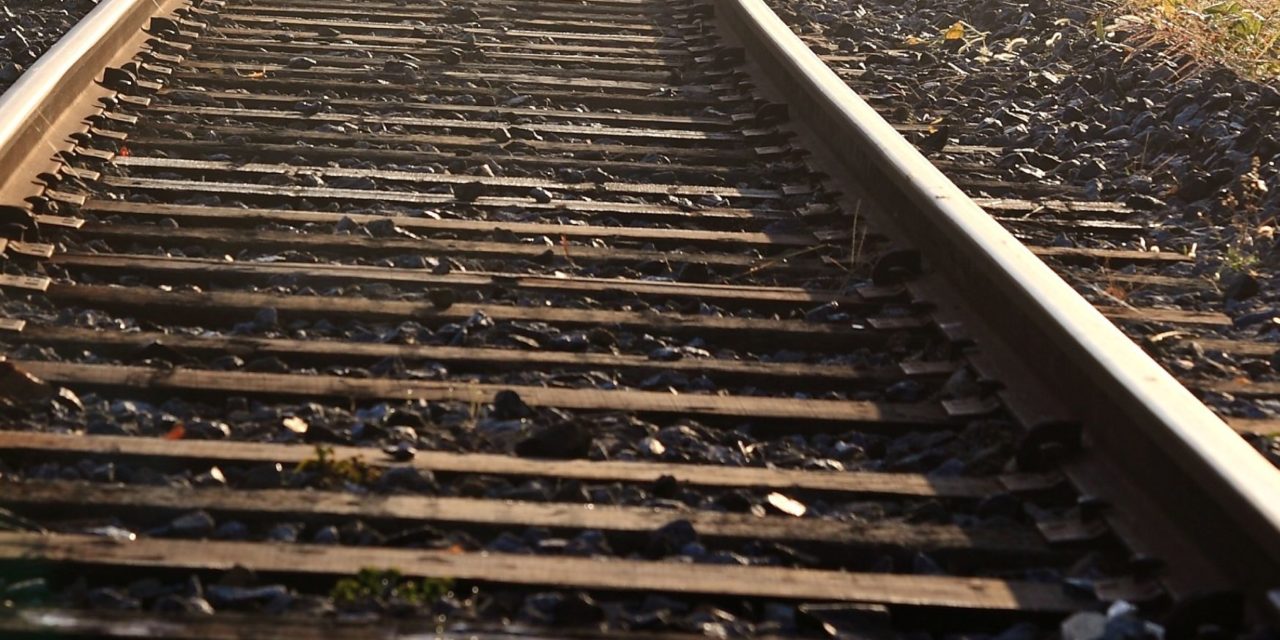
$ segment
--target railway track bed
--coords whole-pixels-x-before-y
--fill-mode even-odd
[[[755,3],[530,2],[394,3],[281,0],[174,3],[153,19],[126,0],[102,7],[146,28],[123,53],[81,51],[107,71],[83,92],[74,130],[25,207],[5,207],[0,388],[0,596],[9,602],[0,630],[20,636],[330,637],[435,633],[437,637],[835,637],[978,633],[1018,639],[1095,624],[1142,630],[1155,617],[1172,636],[1213,624],[1232,634],[1262,618],[1269,512],[1230,475],[1274,470],[1251,458],[1226,471],[1209,455],[1156,480],[1222,519],[1208,532],[1239,549],[1220,558],[1188,553],[1199,534],[1162,498],[1147,505],[1145,480],[1108,481],[1133,460],[1161,469],[1185,439],[1216,437],[1243,447],[1220,422],[1191,437],[1120,400],[1114,384],[1086,411],[1083,390],[1067,384],[1047,395],[970,305],[982,285],[952,291],[945,269],[903,233],[890,185],[851,180],[792,113],[853,104],[791,97],[763,67],[794,59],[794,45],[752,41],[772,25]],[[1161,260],[1147,253],[1102,247],[1037,247],[1037,256],[1083,264]],[[1000,195],[999,178],[977,176],[997,217],[1039,204]],[[1190,421],[1213,417],[1180,390],[1165,399]],[[946,161],[965,166],[991,149],[950,145]],[[1120,437],[1164,437],[1126,459]],[[1063,200],[1047,206],[1087,212],[1111,205]],[[1181,322],[1215,323],[1215,315],[1170,311]],[[30,189],[28,178],[5,183],[6,198]],[[1034,233],[1052,233],[1053,221],[1030,220]]]

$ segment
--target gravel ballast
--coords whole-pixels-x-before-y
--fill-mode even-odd
[[[0,7],[0,92],[7,91],[36,60],[98,4],[92,0],[6,0]]]

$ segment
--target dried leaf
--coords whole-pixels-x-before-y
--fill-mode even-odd
[[[803,503],[776,492],[772,492],[765,497],[769,504],[778,510],[789,515],[797,517],[803,516],[806,512],[807,508]]]
[[[309,428],[309,424],[304,420],[297,417],[291,416],[283,419],[282,426],[294,433],[300,435],[306,434]]]
[[[950,41],[953,40],[959,40],[963,39],[965,35],[965,31],[963,23],[960,21],[956,21],[944,34],[944,40]]]
[[[1167,331],[1153,335],[1147,336],[1145,340],[1149,345],[1157,345],[1167,340],[1174,339],[1180,339],[1188,337],[1194,337],[1194,335],[1183,331],[1171,330],[1173,331]]]

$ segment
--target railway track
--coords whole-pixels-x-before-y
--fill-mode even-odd
[[[150,3],[108,0],[0,103],[5,231],[0,502],[3,630],[12,636],[331,637],[433,633],[441,637],[894,636],[905,633],[1026,633],[1155,619],[1180,638],[1213,628],[1232,634],[1266,620],[1277,565],[1275,471],[919,156],[757,2],[365,2],[258,0]],[[1038,247],[1040,257],[1083,262],[1125,258],[1100,249]]]
[[[1060,138],[1031,134],[1048,123],[1038,108],[1056,94],[1072,95],[1086,85],[1092,94],[1111,92],[1123,101],[1137,100],[1123,91],[1135,81],[1134,70],[1125,68],[1112,75],[1075,77],[1068,61],[1030,69],[1020,56],[1009,54],[1026,42],[991,12],[975,9],[973,16],[989,30],[976,32],[971,24],[961,39],[945,41],[887,37],[900,15],[866,9],[867,26],[843,19],[824,24],[811,19],[820,6],[803,2],[771,2],[807,45],[885,118],[897,124],[939,168],[1022,242],[1039,249],[1069,247],[1068,260],[1041,253],[1057,273],[1137,341],[1242,434],[1275,435],[1277,426],[1258,406],[1273,398],[1271,357],[1275,349],[1247,315],[1231,309],[1232,303],[1255,294],[1232,283],[1231,268],[1217,267],[1202,257],[1206,249],[1175,223],[1164,229],[1151,213],[1171,207],[1162,198],[1190,202],[1203,197],[1196,186],[1170,193],[1154,187],[1146,174],[1108,181],[1101,160],[1083,152],[1090,147],[1111,152],[1138,144],[1146,166],[1159,166],[1171,151],[1157,133],[1124,135],[1143,122],[1105,123],[1076,121],[1064,113]],[[1174,110],[1184,98],[1174,89],[1156,97],[1156,108]],[[1119,44],[1099,47],[1098,56],[1119,61],[1128,55]],[[1053,32],[1046,13],[1031,31],[1043,37]],[[976,94],[993,104],[978,117],[971,116]],[[1212,365],[1190,364],[1207,351]],[[993,85],[1005,85],[998,100],[989,93]]]

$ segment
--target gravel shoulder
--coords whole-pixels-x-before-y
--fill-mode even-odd
[[[0,6],[0,92],[6,91],[41,55],[51,47],[85,15],[95,7],[97,2],[90,0],[64,0],[51,2],[46,0],[5,0]]]

